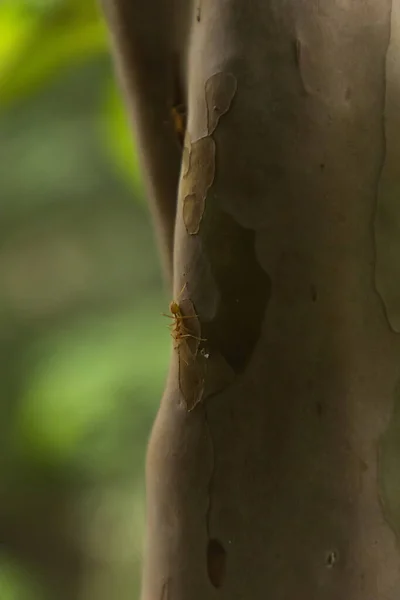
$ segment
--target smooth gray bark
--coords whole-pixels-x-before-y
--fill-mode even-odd
[[[385,442],[391,426],[400,364],[400,338],[392,328],[375,274],[377,258],[375,219],[386,150],[387,57],[393,16],[391,0],[239,1],[154,1],[108,0],[107,7],[116,56],[142,152],[150,192],[163,240],[173,240],[173,273],[175,296],[185,287],[178,304],[187,319],[176,324],[191,337],[177,337],[167,385],[150,442],[147,466],[148,524],[142,600],[189,600],[223,599],[394,600],[400,595],[399,553],[396,540],[397,519],[390,490],[398,486],[395,470],[397,446]],[[175,104],[170,95],[177,77],[188,115],[184,152],[174,151],[173,124],[167,118]],[[167,262],[172,259],[172,247],[166,242]]]

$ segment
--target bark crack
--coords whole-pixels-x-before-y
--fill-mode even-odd
[[[372,278],[373,280],[373,288],[382,306],[385,317],[390,329],[394,332],[398,333],[393,326],[390,320],[388,308],[386,304],[378,283],[377,276],[378,248],[377,235],[377,217],[379,209],[379,201],[380,189],[383,172],[385,166],[387,154],[386,115],[387,83],[387,61],[390,44],[391,43],[392,29],[393,0],[390,0],[389,5],[387,40],[386,46],[383,55],[383,67],[382,96],[381,100],[382,104],[381,117],[381,140],[382,144],[381,159],[376,179],[375,198],[372,219],[372,232],[374,261]]]

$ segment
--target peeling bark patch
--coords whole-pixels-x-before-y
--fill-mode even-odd
[[[293,43],[294,57],[295,63],[298,69],[299,67],[300,69],[301,49],[301,43],[299,39],[295,39]]]
[[[185,318],[184,325],[184,333],[185,337],[181,337],[178,341],[176,348],[178,352],[179,368],[179,385],[185,404],[187,411],[193,410],[203,397],[205,373],[202,361],[198,360],[198,353],[201,342],[202,344],[201,326],[193,304],[189,298],[185,298],[179,304],[182,314]]]
[[[181,183],[182,188],[181,192],[184,198],[188,195],[193,194],[198,197],[205,198],[209,189],[213,183],[215,174],[215,143],[213,139],[207,136],[196,141],[190,145],[189,158],[189,163]]]
[[[217,350],[235,374],[244,370],[251,356],[261,332],[261,328],[268,301],[270,296],[271,282],[269,277],[259,264],[255,252],[255,232],[240,225],[227,213],[216,210],[203,221],[202,236],[204,247],[220,296],[220,300],[216,316],[212,321],[202,324],[202,330],[212,351]]]
[[[196,356],[200,343],[202,337],[201,332],[201,326],[193,302],[188,298],[184,298],[179,302],[180,309],[184,318],[184,330],[187,335],[185,339],[185,346],[192,355]]]
[[[205,201],[209,189],[213,184],[215,173],[215,141],[210,137],[204,137],[193,143],[184,155],[183,160],[182,176],[180,184],[180,197],[183,198],[183,219],[187,230],[189,234],[193,235],[198,233],[205,206]]]
[[[186,410],[189,412],[193,410],[203,399],[204,387],[204,375],[201,366],[194,356],[190,356],[189,359],[183,356],[181,347],[179,350],[179,385],[184,401]]]
[[[189,135],[186,133],[184,146],[182,156],[182,177],[186,177],[188,173],[190,168],[191,152],[191,144]]]
[[[221,587],[225,578],[226,572],[226,552],[221,543],[215,539],[210,539],[207,548],[207,569],[209,578],[212,585],[217,589]]]
[[[204,211],[205,205],[205,198],[197,198],[195,194],[190,194],[184,198],[183,207],[183,219],[187,232],[191,235],[197,234],[199,232],[200,224]]]
[[[235,76],[230,73],[219,72],[211,76],[206,82],[205,87],[205,91],[207,110],[207,131],[210,136],[215,130],[222,115],[228,112],[237,90],[237,81]]]
[[[185,402],[185,406],[188,412],[192,411],[197,405],[225,389],[234,381],[235,373],[221,354],[217,351],[210,351],[207,346],[207,340],[195,354],[188,344],[182,344],[179,348],[179,386]]]

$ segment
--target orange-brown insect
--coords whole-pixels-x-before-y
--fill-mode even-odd
[[[162,313],[162,315],[174,320],[169,326],[171,330],[171,334],[175,341],[179,343],[179,340],[186,338],[191,338],[200,341],[206,341],[206,340],[191,333],[186,327],[184,323],[184,319],[195,319],[199,317],[195,314],[191,315],[183,315],[179,302],[179,299],[183,292],[187,284],[185,283],[183,287],[176,300],[172,300],[170,303],[169,308],[171,314]]]
[[[174,128],[180,144],[182,148],[183,147],[186,129],[186,108],[183,103],[172,107],[171,111],[171,115]]]

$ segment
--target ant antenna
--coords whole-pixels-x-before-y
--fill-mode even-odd
[[[182,294],[187,286],[187,282],[185,282],[181,290],[176,298],[176,300],[177,302],[180,298]]]

